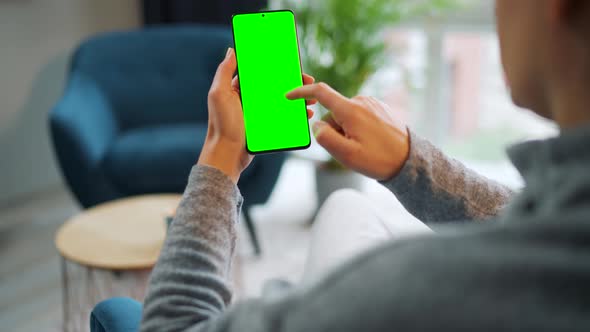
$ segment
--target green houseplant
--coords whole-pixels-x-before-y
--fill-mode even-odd
[[[462,0],[277,0],[278,7],[292,9],[296,15],[304,70],[313,75],[319,80],[327,83],[344,95],[350,97],[356,95],[367,80],[372,75],[381,67],[387,55],[384,34],[385,30],[401,22],[420,17],[431,16],[453,7]]]
[[[350,97],[357,95],[365,83],[385,62],[387,54],[384,31],[389,28],[403,21],[424,16],[431,16],[454,6],[462,0],[275,0],[274,7],[292,9],[295,13],[298,29],[303,69],[319,81],[326,82],[344,95]],[[349,171],[333,158],[316,168],[316,181],[320,206],[330,193],[341,188],[361,188],[361,177]],[[320,108],[321,116],[326,111]]]

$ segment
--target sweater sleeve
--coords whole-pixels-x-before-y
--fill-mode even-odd
[[[506,205],[514,193],[511,189],[474,172],[458,161],[446,156],[428,141],[410,132],[411,138],[411,145],[409,158],[399,174],[392,178],[381,183],[394,193],[407,210],[423,222],[446,222],[466,220],[484,220],[496,216]]]
[[[227,280],[235,237],[233,227],[237,213],[237,191],[217,171],[196,168],[168,239],[152,276],[145,304],[141,331],[233,332],[247,331],[274,332],[327,331],[373,331],[392,330],[409,332],[428,331],[589,331],[587,303],[579,294],[588,294],[587,254],[580,254],[580,224],[574,223],[533,222],[475,225],[467,232],[394,241],[350,260],[316,283],[296,288],[279,296],[258,298],[240,302],[226,309],[230,296]]]
[[[584,238],[584,227],[574,222],[555,223],[552,216],[543,221],[468,226],[474,229],[458,234],[431,236],[395,241],[356,257],[314,284],[299,287],[281,295],[244,301],[227,308],[232,298],[228,280],[236,237],[235,227],[242,199],[236,186],[220,170],[198,165],[192,171],[188,185],[149,283],[140,331],[236,332],[241,331],[280,332],[315,331],[379,331],[384,329],[410,332],[419,331],[505,330],[509,326],[511,331],[588,331],[587,306],[579,294],[587,294],[587,258],[580,246],[580,239]]]
[[[175,218],[170,227],[158,261],[152,273],[144,306],[141,331],[174,331],[198,324],[222,313],[231,300],[232,292],[228,281],[236,242],[236,226],[239,216],[243,197],[233,182],[219,170],[206,166],[196,166],[192,169],[187,187],[177,211]]]

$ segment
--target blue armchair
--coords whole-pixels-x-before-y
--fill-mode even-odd
[[[72,57],[69,78],[64,95],[50,115],[51,136],[62,172],[71,190],[84,207],[90,207],[103,202],[134,195],[153,193],[182,193],[191,167],[195,164],[205,139],[207,127],[207,94],[216,69],[232,41],[231,31],[226,28],[201,25],[162,27],[100,35],[83,42]],[[256,253],[260,253],[260,247],[249,211],[250,206],[267,202],[285,159],[284,153],[258,157],[242,176],[239,185],[244,197],[244,216]]]
[[[142,314],[142,304],[133,299],[127,298],[112,298],[103,301],[97,304],[91,313],[90,320],[90,332],[130,332],[139,330]]]

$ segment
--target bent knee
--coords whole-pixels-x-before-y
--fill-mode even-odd
[[[361,201],[365,199],[363,195],[359,191],[352,189],[340,189],[330,194],[324,203],[320,208],[321,210],[328,209],[342,209],[342,207],[351,204],[357,204]]]
[[[319,210],[315,221],[314,222],[314,228],[324,228],[328,224],[336,223],[340,224],[345,223],[348,218],[357,214],[359,210],[367,210],[364,208],[368,205],[367,200],[360,192],[352,189],[342,189],[332,193],[326,200]]]

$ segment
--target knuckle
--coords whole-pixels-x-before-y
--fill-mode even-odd
[[[339,158],[342,163],[347,165],[351,165],[354,159],[351,152],[348,150],[346,150],[341,153]]]
[[[368,106],[367,97],[363,96],[357,96],[353,98],[353,102],[355,111],[355,113],[361,112],[365,112]]]
[[[221,94],[220,90],[216,89],[217,88],[213,88],[209,91],[208,96],[209,100],[216,101],[217,101],[221,98]]]
[[[326,130],[319,130],[321,131],[317,132],[315,138],[318,143],[322,145],[324,145],[326,142]]]
[[[339,146],[339,147],[337,155],[337,159],[341,162],[347,165],[351,165],[351,160],[353,160],[353,151],[351,151],[351,147],[347,145],[343,144]]]
[[[350,112],[350,117],[354,119],[356,119],[362,117],[363,117],[366,112],[366,108],[361,104],[356,104],[351,108],[352,112]]]
[[[324,99],[327,95],[328,90],[329,88],[327,84],[323,82],[321,82],[314,86],[314,94],[316,98],[320,100]]]
[[[358,157],[359,156],[360,156],[363,151],[362,147],[358,144],[355,144],[352,149],[354,153],[354,155]]]
[[[329,87],[327,83],[323,82],[319,82],[318,84],[317,82],[317,86],[319,90],[327,90]]]
[[[327,96],[331,88],[330,87],[327,83],[323,82],[321,82],[316,85],[317,96]]]
[[[349,162],[355,159],[357,151],[356,150],[354,147],[350,147],[344,150],[344,156]]]

